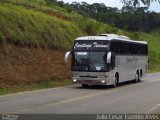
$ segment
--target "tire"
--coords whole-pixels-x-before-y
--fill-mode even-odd
[[[136,73],[134,82],[136,83],[139,82],[139,73],[137,71]]]
[[[82,84],[83,89],[84,88],[88,88],[89,87],[88,84]]]
[[[138,82],[141,82],[142,78],[142,76],[140,74],[139,77]]]
[[[119,76],[115,75],[114,82],[112,86],[113,88],[117,87],[118,83],[118,77]]]
[[[142,80],[143,73],[141,69],[141,71],[139,77],[138,83],[139,82],[143,81]]]

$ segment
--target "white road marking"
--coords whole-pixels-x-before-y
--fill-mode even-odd
[[[148,112],[149,113],[155,110],[160,107],[160,104],[157,104],[157,105],[150,109]]]

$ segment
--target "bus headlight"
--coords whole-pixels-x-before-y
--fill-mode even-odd
[[[101,80],[101,83],[104,83],[102,84],[106,83],[106,80]]]
[[[73,79],[73,82],[77,82],[77,80],[75,79]]]

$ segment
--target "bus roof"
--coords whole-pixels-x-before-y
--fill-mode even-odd
[[[108,41],[117,40],[129,42],[139,43],[143,44],[147,44],[147,42],[145,41],[141,41],[131,40],[129,37],[125,36],[118,35],[114,34],[100,34],[97,36],[89,36],[79,37],[74,40],[104,40]]]

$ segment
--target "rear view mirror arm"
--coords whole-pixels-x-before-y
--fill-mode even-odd
[[[64,60],[65,65],[68,61],[68,58],[71,53],[71,51],[69,51],[65,53]]]

